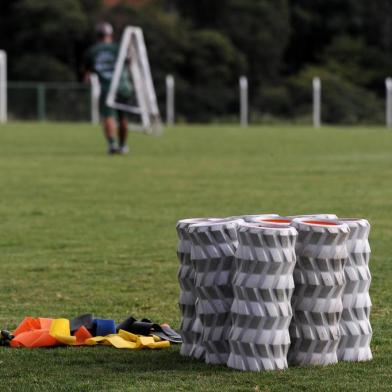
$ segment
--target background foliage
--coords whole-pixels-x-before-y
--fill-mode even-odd
[[[115,26],[118,39],[125,25],[139,25],[144,29],[154,76],[160,101],[164,102],[164,78],[167,73],[175,74],[177,85],[177,113],[180,119],[191,121],[212,121],[237,112],[238,100],[236,91],[239,74],[247,74],[251,84],[251,103],[253,118],[260,119],[268,117],[299,118],[309,115],[311,78],[317,74],[324,80],[324,120],[328,122],[354,123],[359,122],[379,122],[383,115],[384,78],[390,74],[392,66],[392,2],[388,0],[243,0],[166,0],[134,1],[64,0],[60,1],[42,0],[16,0],[0,2],[0,47],[8,51],[10,64],[9,75],[11,80],[56,81],[76,81],[82,78],[84,52],[94,40],[94,25],[100,20],[110,20]]]

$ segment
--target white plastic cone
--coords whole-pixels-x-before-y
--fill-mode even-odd
[[[233,279],[234,301],[231,309],[232,317],[232,327],[229,338],[230,352],[228,366],[240,370],[261,371],[266,370],[283,369],[287,367],[287,354],[290,342],[289,333],[289,325],[292,317],[291,298],[294,287],[293,272],[296,258],[295,253],[296,230],[291,227],[267,227],[263,225],[245,223],[239,225],[238,235],[239,243],[236,255],[236,271]]]
[[[346,244],[349,233],[349,227],[344,223],[335,222],[328,220],[318,220],[311,218],[299,218],[293,220],[292,226],[298,230],[298,239],[296,247],[297,261],[294,273],[295,291],[292,299],[293,317],[290,327],[291,344],[288,356],[289,363],[300,365],[325,365],[337,362],[337,348],[340,336],[339,324],[343,308],[342,301],[342,294],[345,281],[343,268],[348,256]]]
[[[340,329],[341,335],[338,348],[338,359],[346,361],[365,361],[373,359],[370,347],[370,343],[372,336],[372,330],[369,319],[371,307],[371,300],[369,294],[369,289],[371,281],[371,277],[369,268],[370,248],[368,239],[370,230],[370,225],[368,221],[364,219],[342,219],[350,227],[350,235],[347,242],[348,258],[344,268],[346,282],[343,294],[343,308],[342,317],[340,321]]]

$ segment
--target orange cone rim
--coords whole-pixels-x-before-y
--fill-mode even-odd
[[[284,218],[268,218],[264,219],[260,219],[260,222],[273,223],[289,224],[293,221],[292,220]]]
[[[338,226],[341,224],[334,222],[330,221],[314,220],[305,220],[300,223],[304,223],[314,225],[332,226]]]

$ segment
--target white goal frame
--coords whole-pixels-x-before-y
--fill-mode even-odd
[[[5,51],[1,50],[0,51],[0,123],[6,123],[7,121],[7,56]]]
[[[141,124],[130,123],[130,130],[139,131],[154,135],[160,135],[163,129],[156,96],[151,74],[150,66],[143,34],[142,29],[138,27],[129,26],[124,30],[112,80],[106,100],[106,104],[110,107],[128,112],[134,114],[139,115],[141,119]],[[133,106],[116,101],[116,95],[124,67],[127,67],[132,79],[136,97],[137,106]]]

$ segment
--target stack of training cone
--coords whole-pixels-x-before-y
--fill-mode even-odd
[[[294,287],[293,276],[293,271],[295,263],[295,242],[297,234],[294,228],[288,227],[256,226],[252,224],[241,224],[238,231],[239,243],[237,251],[237,265],[233,281],[234,295],[234,301],[231,309],[232,317],[232,326],[230,334],[230,356],[227,363],[229,367],[241,370],[251,370],[256,371],[265,370],[282,369],[287,367],[287,353],[290,343],[288,328],[292,314],[290,302]]]
[[[201,326],[199,327],[200,322],[197,318],[196,313],[196,300],[197,298],[195,284],[195,272],[191,260],[191,241],[188,229],[192,224],[199,223],[209,219],[202,219],[196,218],[194,219],[185,219],[178,222],[176,227],[179,240],[177,249],[177,253],[180,263],[180,267],[178,271],[178,278],[180,285],[180,290],[179,305],[182,316],[180,328],[183,342],[180,351],[181,355],[192,357],[198,359],[203,357],[204,353],[203,347],[201,343]]]
[[[371,225],[364,219],[339,219],[335,214],[320,214],[284,217],[272,214],[238,216],[224,219],[214,218],[185,219],[178,222],[177,229],[179,240],[177,253],[180,261],[179,278],[180,287],[181,333],[183,340],[181,355],[204,360],[208,363],[225,364],[235,369],[257,371],[283,369],[290,365],[324,365],[335,363],[339,360],[360,361],[372,359],[370,344],[372,333],[369,318],[371,303],[369,295],[370,273],[368,266],[370,253],[368,238]]]
[[[191,241],[191,258],[195,276],[194,284],[196,289],[196,314],[200,322],[202,337],[199,342],[199,349],[204,355],[206,363],[221,364],[227,364],[229,353],[228,335],[231,327],[230,309],[233,301],[232,278],[234,263],[234,256],[237,246],[237,221],[219,222],[210,221],[192,225],[188,228]]]
[[[348,258],[344,270],[346,282],[343,293],[343,308],[340,329],[341,334],[338,349],[338,360],[359,361],[372,360],[372,354],[370,348],[370,343],[372,331],[369,319],[371,306],[371,302],[369,294],[369,289],[371,280],[369,267],[370,247],[368,239],[370,228],[369,222],[364,219],[343,219],[342,221],[348,225],[350,232],[347,242]]]
[[[298,232],[298,240],[296,248],[297,261],[294,273],[295,290],[292,303],[294,314],[290,328],[291,342],[288,359],[290,363],[299,365],[314,364],[325,365],[337,362],[337,348],[340,336],[339,325],[342,312],[342,296],[344,284],[344,272],[343,268],[348,255],[346,246],[349,230],[347,224],[324,220],[310,220],[306,219],[294,219],[292,224]]]

